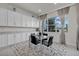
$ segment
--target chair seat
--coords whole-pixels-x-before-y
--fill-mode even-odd
[[[49,37],[49,40],[45,39],[42,40],[42,44],[48,47],[51,45],[52,45],[53,41],[53,37],[51,37],[53,36]]]

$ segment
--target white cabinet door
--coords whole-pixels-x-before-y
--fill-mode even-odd
[[[38,28],[39,26],[39,20],[35,18],[31,19],[33,20],[33,25],[31,26]]]
[[[6,34],[1,34],[1,43],[2,41],[1,46],[3,47],[8,46],[8,35]]]
[[[27,27],[27,18],[24,14],[23,17],[23,27]]]
[[[28,16],[27,17],[27,27],[32,27],[32,17]]]
[[[22,38],[20,33],[16,33],[15,36],[15,42],[17,43],[21,42],[22,39],[20,38]]]
[[[16,43],[22,42],[27,40],[26,36],[27,38],[26,33],[16,33],[15,35],[17,36],[15,37]]]
[[[37,19],[35,19],[35,25],[36,23],[35,27],[37,27]]]
[[[22,41],[26,41],[27,37],[27,34],[26,33],[22,33],[23,39],[22,37]]]
[[[16,44],[15,43],[15,37],[13,33],[12,34],[8,34],[8,45]]]
[[[20,33],[21,38],[20,36],[20,42],[24,41],[23,34],[24,33]]]
[[[20,26],[21,28],[22,24],[22,15],[18,13],[15,13],[15,22],[16,26]]]
[[[27,27],[30,27],[30,23],[31,25],[30,20],[28,16],[26,22],[27,23]]]
[[[27,34],[26,40],[29,40],[30,38],[31,33],[29,31]]]
[[[33,22],[32,26],[35,27],[37,26],[36,19],[34,18],[32,18],[32,22],[33,20],[32,24]]]
[[[37,18],[36,21],[37,26],[35,27],[39,28],[39,20]]]
[[[39,21],[40,23],[39,19],[37,23],[38,27],[39,29]]]
[[[7,26],[7,10],[5,9],[1,9],[0,7],[0,26]]]
[[[14,12],[10,11],[8,11],[8,26],[15,26],[15,16]]]
[[[30,17],[30,21],[29,24],[30,22],[30,27],[32,27],[33,22],[32,21],[32,17]]]
[[[32,26],[33,28],[35,24],[34,23],[34,18],[32,18]]]

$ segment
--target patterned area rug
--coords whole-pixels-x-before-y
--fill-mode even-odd
[[[30,47],[29,45],[29,41],[27,41],[22,43],[17,44],[11,48],[13,49],[13,50],[17,56],[79,56],[79,50],[78,52],[75,48],[64,46],[65,45],[55,44],[56,43],[52,44],[52,46],[48,47],[47,47],[41,44],[35,45],[31,43],[30,42]]]

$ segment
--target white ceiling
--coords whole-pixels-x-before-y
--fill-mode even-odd
[[[53,12],[53,11],[58,9],[61,8],[71,5],[73,4],[67,3],[56,3],[58,4],[50,3],[13,3],[13,5],[17,6],[24,9],[32,12],[38,15],[44,14],[47,13]],[[41,9],[41,12],[37,11],[40,9]]]

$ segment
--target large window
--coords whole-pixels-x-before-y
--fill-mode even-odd
[[[48,21],[48,31],[51,32],[55,32],[56,31],[55,28],[55,17],[51,18],[49,18]]]
[[[54,16],[56,17],[52,17],[47,20],[46,19],[43,23],[43,27],[44,31],[53,32],[59,32],[60,31],[62,26],[61,19],[59,16]],[[64,25],[63,23],[64,27],[63,27],[65,31],[68,31],[68,23],[69,25],[68,20],[66,16],[64,19]]]

